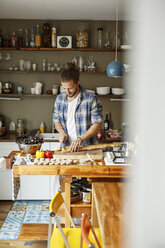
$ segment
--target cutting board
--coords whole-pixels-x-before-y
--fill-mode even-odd
[[[91,158],[95,160],[99,160],[103,159],[103,153],[102,149],[97,149],[88,151],[70,152],[63,152],[59,151],[55,152],[56,159],[82,159],[80,160],[84,159],[88,159],[87,154],[88,153],[90,154]]]

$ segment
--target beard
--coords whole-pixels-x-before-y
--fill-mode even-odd
[[[74,92],[66,95],[69,97],[72,97],[76,94],[78,90],[78,86],[76,86],[76,88]]]

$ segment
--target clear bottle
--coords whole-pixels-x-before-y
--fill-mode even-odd
[[[3,37],[1,32],[1,28],[0,31],[0,47],[4,46],[3,45]]]
[[[103,33],[102,35],[103,31],[103,27],[102,29],[101,27],[97,29],[98,31],[98,37],[97,48],[103,48]]]
[[[108,113],[106,113],[106,116],[104,122],[104,131],[110,130],[109,129],[110,124],[109,120]]]
[[[47,67],[46,63],[46,59],[43,59],[42,64],[42,71],[46,71],[46,65]]]
[[[40,125],[40,133],[44,133],[45,131],[45,126],[43,120]]]
[[[57,46],[57,38],[56,29],[54,26],[52,29],[52,37],[51,44],[53,48],[56,48]]]
[[[20,27],[18,37],[18,48],[24,47],[23,46],[23,31]]]
[[[32,25],[31,29],[30,40],[30,47],[34,48],[35,46],[35,37],[34,32],[34,28]]]
[[[41,46],[41,36],[39,30],[39,26],[37,23],[36,29],[37,27],[37,32],[35,38],[35,47],[40,48]]]
[[[17,43],[17,39],[14,31],[12,34],[11,45],[12,47],[16,47]]]
[[[25,37],[24,44],[27,49],[29,46],[29,34],[28,29],[25,29]]]
[[[17,127],[16,132],[20,135],[24,133],[24,127],[23,120],[22,119],[18,119],[17,122]]]

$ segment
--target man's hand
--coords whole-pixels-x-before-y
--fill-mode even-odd
[[[73,141],[71,145],[71,152],[75,152],[79,151],[79,149],[81,145],[83,142],[83,140],[82,139],[78,137],[78,138]]]
[[[68,138],[66,133],[60,133],[59,138],[60,143],[62,143],[66,142],[67,138]]]

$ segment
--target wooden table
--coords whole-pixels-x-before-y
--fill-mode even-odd
[[[91,208],[91,205],[85,203],[71,204],[71,185],[72,177],[83,177],[90,178],[100,180],[103,178],[108,178],[113,180],[115,178],[125,178],[130,177],[131,173],[130,170],[130,166],[117,166],[95,165],[14,165],[13,168],[13,177],[16,178],[20,176],[21,175],[63,175],[65,180],[64,179],[65,185],[65,199],[67,206],[73,217],[80,217],[80,211],[82,212],[86,212],[87,208]],[[13,151],[8,157],[6,162],[7,164],[7,168],[9,169],[11,164],[12,164],[14,153]],[[68,216],[65,220],[65,223],[66,227],[70,227],[70,222],[68,218]],[[83,211],[81,211],[82,209],[83,207]]]
[[[92,187],[92,195],[93,199],[92,206],[92,214],[93,226],[95,227],[99,226],[101,234],[103,244],[103,248],[120,248],[120,247],[124,248],[128,247],[126,241],[125,234],[129,227],[128,220],[126,213],[127,212],[123,210],[128,210],[128,204],[123,205],[123,197],[124,199],[124,203],[128,203],[126,199],[127,195],[124,190],[129,187],[130,183],[125,181],[126,182],[93,182]],[[122,207],[125,206],[126,208]]]

